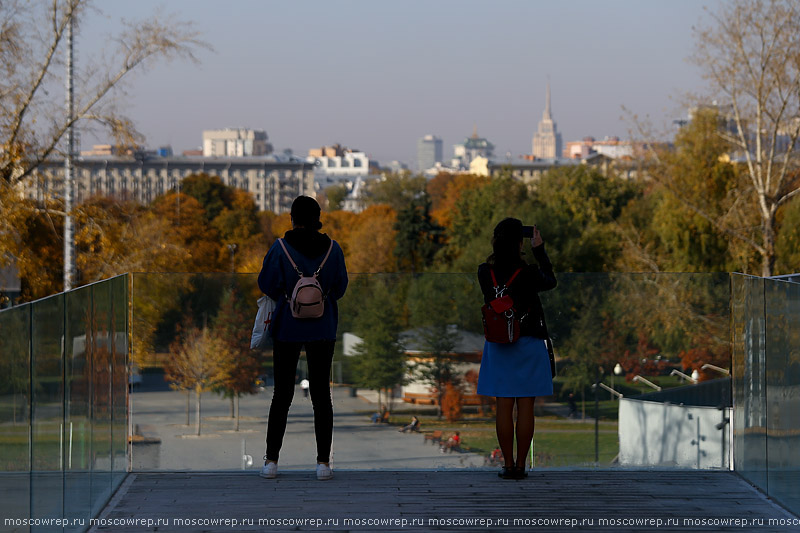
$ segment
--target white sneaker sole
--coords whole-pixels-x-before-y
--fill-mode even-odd
[[[277,474],[271,474],[259,473],[259,475],[261,478],[268,479],[275,479],[277,476]]]

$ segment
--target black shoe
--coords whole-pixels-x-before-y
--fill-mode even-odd
[[[497,475],[503,479],[515,479],[515,466],[503,466],[501,471]]]
[[[528,477],[528,473],[525,467],[516,467],[515,465],[513,472],[514,477],[512,478],[519,480],[524,479]]]

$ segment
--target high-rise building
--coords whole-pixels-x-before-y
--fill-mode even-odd
[[[475,126],[471,137],[467,138],[463,143],[454,145],[454,157],[452,161],[452,166],[456,168],[465,169],[469,169],[471,163],[475,158],[480,157],[491,159],[493,156],[494,145],[485,138],[478,137],[477,126]]]
[[[443,144],[442,139],[430,134],[418,139],[417,148],[418,171],[424,171],[434,167],[436,163],[441,163],[443,159]]]
[[[546,92],[546,104],[542,119],[538,125],[538,130],[534,135],[532,143],[532,153],[534,157],[542,159],[553,159],[561,156],[562,150],[562,140],[561,135],[557,130],[556,124],[553,120],[551,114],[551,108],[550,85],[548,81]]]
[[[220,130],[203,130],[203,157],[237,157],[269,155],[272,151],[272,145],[267,142],[268,137],[266,131],[238,128],[228,128]]]

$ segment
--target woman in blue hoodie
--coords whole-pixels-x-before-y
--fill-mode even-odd
[[[260,475],[269,479],[277,477],[277,463],[285,432],[288,413],[294,395],[296,371],[301,348],[305,348],[308,365],[317,449],[317,479],[331,479],[330,459],[333,425],[333,410],[329,382],[338,322],[337,300],[344,295],[348,281],[343,253],[340,245],[321,232],[320,208],[315,199],[300,195],[293,203],[291,209],[292,230],[286,232],[282,242],[276,241],[265,256],[258,281],[261,291],[277,302],[270,330],[274,343],[274,391],[269,413],[266,446],[265,464]],[[298,269],[306,276],[310,276],[319,269],[317,278],[325,296],[323,315],[318,318],[294,318],[289,303],[293,290],[299,278]]]

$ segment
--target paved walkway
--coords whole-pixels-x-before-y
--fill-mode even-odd
[[[569,471],[547,470],[532,472],[526,481],[500,480],[494,473],[483,471],[375,471],[337,470],[332,481],[318,482],[311,470],[281,473],[276,480],[263,480],[254,473],[173,473],[131,474],[102,514],[94,531],[134,532],[149,531],[203,532],[208,531],[417,531],[612,531],[616,532],[667,531],[734,531],[783,532],[797,530],[800,520],[773,503],[733,473],[693,471]],[[123,525],[132,520],[142,521],[132,525]]]
[[[131,415],[134,430],[151,440],[152,444],[135,444],[132,451],[133,471],[209,471],[259,468],[263,462],[267,416],[272,390],[268,388],[257,395],[241,397],[240,406],[240,431],[233,431],[234,421],[229,417],[230,403],[214,394],[207,393],[202,396],[202,430],[200,438],[194,435],[194,395],[190,404],[190,426],[186,425],[186,393],[170,391],[137,392],[131,395]],[[368,415],[379,407],[367,400],[349,395],[349,389],[335,388],[333,392],[334,414],[333,462],[337,468],[374,470],[385,469],[479,467],[484,465],[484,457],[471,453],[440,453],[438,446],[425,442],[422,434],[398,433],[397,427],[371,423]],[[315,465],[316,451],[311,403],[298,386],[290,412],[280,462],[283,469],[303,469]],[[243,455],[252,458],[252,466],[242,462]]]

